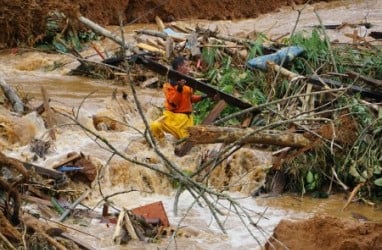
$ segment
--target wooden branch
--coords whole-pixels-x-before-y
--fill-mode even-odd
[[[63,213],[59,219],[60,222],[64,221],[65,219],[74,208],[89,195],[90,191],[91,190],[88,190],[84,192],[75,202],[70,205],[68,209],[66,209],[64,213]]]
[[[2,89],[4,93],[4,94],[11,103],[14,111],[19,114],[25,113],[24,112],[24,105],[23,103],[17,94],[12,87],[7,84],[4,79],[0,76],[0,86]]]
[[[124,42],[124,40],[120,37],[105,29],[99,25],[88,19],[82,16],[79,16],[78,19],[80,22],[94,30],[96,32],[112,40],[122,46],[126,49],[128,49],[136,53],[139,53],[139,50],[136,48]]]
[[[50,108],[49,101],[48,93],[44,87],[41,87],[41,89],[43,100],[44,109],[46,114],[46,119],[47,127],[49,130],[49,134],[52,139],[52,140],[56,140],[56,137],[54,128],[54,121],[52,112]]]
[[[124,224],[125,222],[125,227],[130,236],[133,240],[140,240],[140,239],[137,234],[131,220],[130,215],[128,211],[126,211],[124,218],[125,219]]]
[[[246,128],[222,127],[203,125],[199,125],[188,128],[189,134],[188,140],[198,144],[221,143],[230,143],[238,140],[242,138],[250,133],[252,133],[256,130],[252,128]],[[251,143],[273,145],[292,147],[304,147],[310,144],[312,142],[301,134],[293,133],[289,132],[275,131],[271,131],[267,130],[269,131],[264,131],[253,134],[243,141],[243,143]]]
[[[368,77],[360,74],[356,72],[352,71],[348,70],[350,71],[346,71],[347,75],[353,79],[359,79],[375,87],[381,88],[382,86],[382,80],[380,80]]]
[[[276,72],[281,72],[279,73],[285,76],[291,81],[298,79],[302,79],[305,78],[305,77],[298,74],[290,71],[281,66],[280,66],[275,63],[271,61],[267,61],[267,66],[271,69],[272,69]]]
[[[126,210],[124,209],[123,208],[120,212],[115,228],[115,230],[113,234],[112,239],[115,244],[119,245],[123,242],[125,237],[126,237],[127,232],[124,229],[123,231],[123,227],[125,220],[124,220],[125,218]]]
[[[354,197],[358,192],[365,184],[366,183],[362,182],[358,184],[353,190],[350,194],[347,201],[342,209],[343,212],[348,206],[351,202]]]

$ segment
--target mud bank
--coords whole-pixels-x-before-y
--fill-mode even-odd
[[[0,0],[0,9],[1,17],[0,28],[3,32],[0,35],[0,48],[4,47],[25,46],[32,46],[37,42],[47,35],[47,19],[52,17],[53,10],[57,10],[66,14],[64,15],[74,17],[79,14],[83,15],[92,20],[102,25],[115,25],[119,24],[119,15],[123,15],[126,23],[142,23],[154,21],[155,16],[160,16],[164,22],[191,18],[196,19],[220,20],[233,19],[252,18],[264,13],[275,11],[279,8],[286,5],[291,5],[293,1],[298,4],[306,1],[300,0],[270,0],[266,1],[258,0],[239,1],[231,0],[213,0],[209,1],[195,0],[186,0],[182,1],[174,0],[151,0],[147,1],[131,0],[112,0],[108,1],[98,0],[94,1],[78,0],[42,0],[37,2],[32,0],[18,0],[12,1]],[[319,0],[315,0],[310,3],[319,2]],[[63,28],[65,28],[66,23],[62,23]]]
[[[296,222],[285,220],[281,221],[274,231],[274,236],[278,241],[273,239],[266,244],[266,249],[289,249],[382,249],[382,238],[380,237],[382,233],[382,225],[365,222],[361,222],[354,220],[341,219],[329,216],[316,216],[310,219]]]

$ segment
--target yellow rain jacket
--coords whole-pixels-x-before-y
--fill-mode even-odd
[[[180,139],[188,136],[186,129],[187,128],[194,125],[192,113],[192,104],[201,101],[202,97],[199,95],[194,95],[191,87],[184,85],[181,92],[177,90],[177,84],[165,83],[163,87],[163,90],[166,98],[165,103],[165,110],[162,116],[150,124],[150,128],[152,133],[155,138],[160,139],[164,137],[164,132],[170,133],[178,139]]]

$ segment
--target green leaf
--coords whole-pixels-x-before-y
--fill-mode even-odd
[[[374,180],[374,184],[378,186],[382,186],[382,178],[381,178]]]
[[[314,179],[313,173],[310,171],[309,170],[306,176],[306,179],[307,183],[312,183]]]

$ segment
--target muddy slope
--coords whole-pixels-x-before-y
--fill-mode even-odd
[[[307,250],[324,249],[382,249],[382,225],[366,222],[360,222],[353,220],[342,219],[328,216],[317,216],[310,219],[301,221],[295,221],[282,220],[276,228],[273,237],[276,239],[272,239],[266,244],[266,249],[289,249],[303,249]]]
[[[52,10],[59,10],[69,16],[74,16],[79,13],[102,25],[115,25],[119,23],[119,15],[123,14],[126,22],[150,22],[154,21],[155,16],[159,16],[165,21],[169,21],[190,18],[200,18],[212,20],[237,19],[244,18],[255,17],[263,13],[274,11],[285,5],[292,4],[290,2],[301,3],[305,0],[249,0],[245,1],[227,0],[212,0],[208,1],[200,0],[148,0],[144,1],[138,0],[95,0],[91,1],[85,0],[42,0],[38,1],[32,0],[0,0],[0,28],[2,31],[0,34],[0,48],[4,47],[23,46],[32,46],[43,37],[46,35],[46,30],[47,18],[52,15]],[[311,1],[311,3],[321,1],[319,0]],[[66,23],[62,23],[62,29]]]

